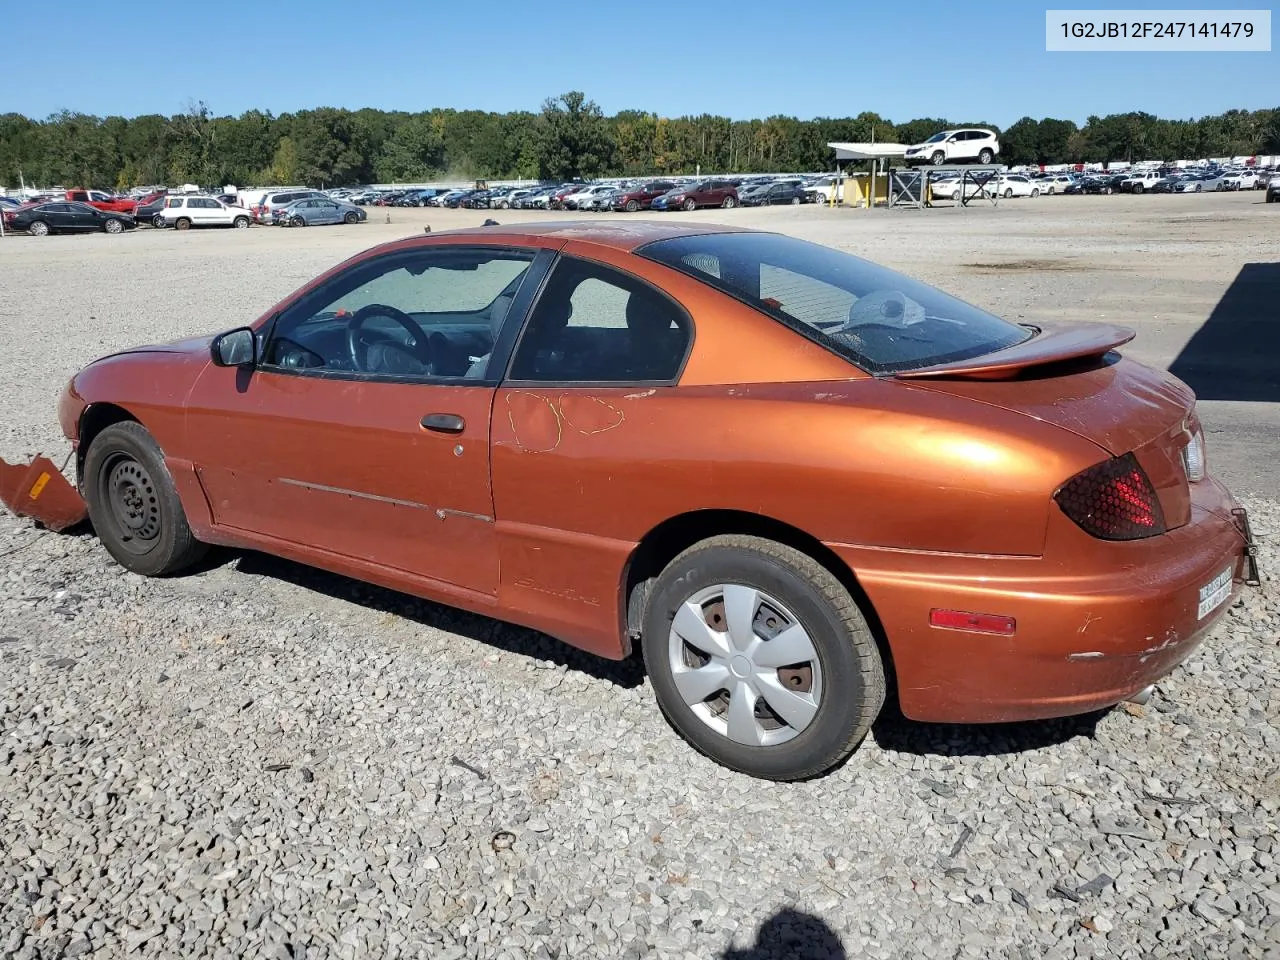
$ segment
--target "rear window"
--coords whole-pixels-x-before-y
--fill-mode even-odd
[[[981,356],[1029,339],[1033,331],[996,317],[925,284],[840,251],[788,237],[764,233],[725,233],[669,239],[644,245],[636,253],[680,271],[753,306],[872,373],[890,373]]]
[[[171,197],[166,200],[166,206],[169,208],[178,208],[184,206],[184,198],[175,198]]]

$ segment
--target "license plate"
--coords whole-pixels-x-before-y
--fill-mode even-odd
[[[1202,619],[1228,599],[1231,593],[1232,581],[1232,569],[1229,567],[1199,589],[1199,601],[1197,619]]]

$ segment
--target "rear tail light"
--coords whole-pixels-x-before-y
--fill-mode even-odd
[[[1067,481],[1054,495],[1054,499],[1065,514],[1086,532],[1100,539],[1115,541],[1136,540],[1163,534],[1166,530],[1162,508],[1150,481],[1135,457],[1131,453],[1096,464]]]

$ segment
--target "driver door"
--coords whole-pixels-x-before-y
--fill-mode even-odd
[[[523,318],[535,262],[546,269],[534,250],[438,244],[391,252],[359,261],[300,297],[259,333],[260,362],[252,369],[209,366],[201,375],[188,401],[187,428],[195,448],[205,452],[197,468],[217,526],[251,535],[270,551],[273,540],[490,596],[497,595],[498,567],[489,466],[489,426],[495,384],[463,362],[490,352],[499,333]]]

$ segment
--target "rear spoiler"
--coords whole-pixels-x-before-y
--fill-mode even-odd
[[[895,376],[901,379],[952,378],[994,380],[1013,379],[1026,369],[1065,361],[1100,356],[1134,339],[1136,333],[1131,329],[1109,324],[1082,323],[1058,327],[1040,333],[1020,343],[980,357],[897,372]]]

